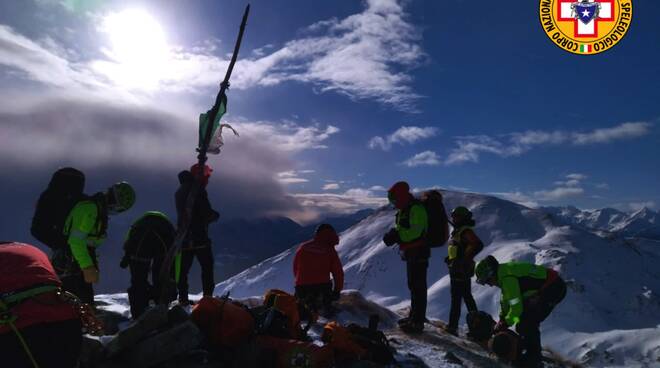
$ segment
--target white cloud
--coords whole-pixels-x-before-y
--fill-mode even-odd
[[[341,186],[337,183],[328,183],[330,184],[325,184],[322,188],[322,190],[338,190],[340,187]]]
[[[606,190],[610,188],[609,184],[605,183],[599,183],[594,186],[599,189]]]
[[[539,206],[538,202],[533,198],[519,191],[513,192],[499,192],[489,193],[502,198],[531,208],[535,208]]]
[[[641,202],[632,202],[628,204],[628,208],[633,211],[638,211],[644,208],[652,209],[656,209],[657,205],[655,201],[643,201]]]
[[[368,189],[373,192],[380,191],[387,191],[387,189],[385,187],[381,186],[373,186]]]
[[[254,50],[251,57],[242,57],[236,66],[232,80],[232,88],[244,89],[257,86],[272,86],[288,81],[308,83],[314,86],[316,91],[334,91],[355,100],[370,99],[403,111],[415,111],[415,101],[420,97],[411,87],[412,77],[409,71],[426,59],[421,47],[421,31],[411,23],[401,3],[395,0],[367,1],[364,11],[339,19],[334,18],[312,24],[299,38],[290,40],[278,48],[270,44]],[[207,93],[206,88],[214,88],[224,75],[228,62],[228,56],[215,56],[218,41],[187,48],[162,43],[152,61],[117,59],[118,44],[103,45],[99,50],[76,50],[78,55],[106,55],[87,59],[75,58],[61,51],[68,48],[57,45],[52,39],[32,40],[5,26],[0,26],[0,63],[23,72],[28,79],[56,87],[75,88],[81,93],[99,90],[119,95],[159,92],[188,92]],[[101,43],[108,37],[112,40],[117,30],[108,33],[107,21],[117,14],[111,12],[88,17],[99,26],[91,37]],[[152,28],[157,29],[156,20]]]
[[[391,149],[392,144],[403,144],[405,143],[412,144],[420,140],[432,137],[438,134],[438,128],[433,127],[402,126],[393,133],[385,138],[378,136],[372,137],[367,146],[371,149],[379,148],[382,150],[387,151]]]
[[[259,140],[262,140],[270,145],[274,145],[285,151],[295,152],[307,149],[324,149],[328,147],[324,142],[332,136],[340,131],[336,126],[328,125],[324,128],[317,124],[309,126],[301,126],[297,124],[289,122],[280,123],[264,122],[240,122],[234,124],[241,134],[247,134]]]
[[[586,132],[552,131],[530,131],[519,133],[514,133],[493,137],[484,135],[456,137],[456,147],[449,154],[444,163],[448,165],[479,161],[481,154],[488,153],[503,157],[518,156],[529,151],[539,145],[559,145],[563,144],[570,145],[603,144],[618,140],[638,138],[648,134],[653,124],[645,122],[627,122],[614,127],[598,129]],[[583,179],[568,178],[572,180],[584,180]]]
[[[588,178],[588,176],[584,174],[576,173],[572,173],[567,175],[566,174],[566,178],[571,180],[582,181]]]
[[[572,137],[574,143],[579,145],[601,143],[608,143],[617,140],[636,138],[646,135],[650,132],[651,124],[646,122],[628,122],[611,128],[607,128],[597,129],[591,132],[585,133],[574,133]]]
[[[541,201],[555,201],[572,197],[579,196],[584,194],[584,189],[580,188],[572,187],[560,187],[550,190],[543,190],[534,192],[534,197]]]
[[[289,170],[287,171],[277,173],[276,178],[280,183],[285,184],[297,184],[309,182],[309,180],[300,176],[307,174],[314,173],[314,170],[302,170],[298,171],[294,170]]]
[[[431,151],[426,151],[419,153],[408,159],[401,164],[409,167],[426,166],[433,166],[440,165],[441,162],[439,156],[435,152]]]
[[[292,195],[298,202],[303,209],[290,211],[287,215],[296,220],[302,222],[308,222],[315,221],[323,215],[332,214],[349,214],[365,208],[377,208],[389,203],[385,197],[374,196],[373,192],[369,190],[358,188],[352,188],[341,194],[324,193],[318,194],[314,193],[310,194],[296,194]]]

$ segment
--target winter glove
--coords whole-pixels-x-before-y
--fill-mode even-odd
[[[86,268],[82,269],[84,281],[91,284],[96,283],[99,281],[99,273],[95,266],[91,266]]]
[[[210,212],[208,223],[212,223],[217,221],[219,219],[220,215],[217,211],[213,210],[211,210],[211,214]]]
[[[505,330],[508,329],[508,326],[505,320],[504,319],[500,319],[498,323],[496,325],[494,329],[494,333],[500,332]]]
[[[389,230],[389,232],[384,235],[383,240],[384,244],[387,246],[391,246],[400,242],[400,239],[397,230],[393,228]]]
[[[128,255],[124,255],[120,262],[120,268],[125,269],[129,266],[129,259]]]
[[[341,293],[340,291],[333,291],[332,293],[331,300],[334,301],[338,301],[340,299]]]
[[[409,218],[405,217],[407,218],[399,220],[399,226],[406,228],[410,228],[410,222]]]

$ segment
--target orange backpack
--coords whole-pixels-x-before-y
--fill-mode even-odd
[[[327,346],[318,346],[311,342],[260,335],[256,339],[257,345],[262,349],[273,352],[276,357],[276,362],[273,366],[277,368],[329,368],[333,366],[333,349]]]
[[[236,347],[248,341],[252,335],[255,329],[255,322],[253,316],[245,306],[226,297],[221,298],[205,296],[192,308],[191,319],[207,337],[214,346],[219,347]]]
[[[289,337],[296,339],[302,337],[303,333],[300,323],[301,322],[298,303],[296,297],[282,290],[274,289],[269,289],[264,296],[264,307],[273,309],[284,315],[287,319],[287,328],[289,333]]]
[[[337,322],[333,321],[326,324],[324,327],[321,340],[333,349],[339,360],[348,359],[362,359],[366,357],[369,352],[354,341],[351,336],[352,335],[348,328],[340,325]]]

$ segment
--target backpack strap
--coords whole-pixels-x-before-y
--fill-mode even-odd
[[[25,290],[7,294],[4,294],[0,299],[0,325],[8,325],[13,332],[14,332],[30,361],[35,368],[39,368],[39,367],[28,345],[20,332],[14,323],[17,319],[17,316],[11,313],[11,308],[25,300],[40,294],[59,290],[59,287],[52,285],[41,285]]]

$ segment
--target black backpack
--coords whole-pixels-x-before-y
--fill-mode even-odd
[[[351,339],[356,343],[369,352],[368,355],[368,360],[384,365],[389,365],[395,363],[394,355],[395,351],[390,345],[388,340],[384,333],[378,329],[379,320],[378,315],[371,315],[369,321],[369,327],[363,327],[353,323],[349,324],[347,328],[351,335]]]
[[[31,233],[35,238],[52,249],[56,249],[66,247],[67,243],[67,238],[63,233],[64,224],[68,215],[75,205],[86,196],[83,193],[85,181],[85,177],[82,172],[74,168],[67,167],[57,170],[53,175],[46,190],[42,192],[36,205],[35,213],[32,220]]]
[[[494,320],[491,315],[485,312],[481,311],[473,311],[469,312],[466,318],[469,331],[469,337],[473,340],[480,342],[486,341],[491,338],[494,332],[494,328],[496,324]]]
[[[426,235],[426,240],[429,247],[433,248],[443,246],[447,242],[449,235],[448,219],[443,202],[442,194],[437,190],[429,190],[422,194],[420,201],[426,209],[428,221],[428,227]]]

